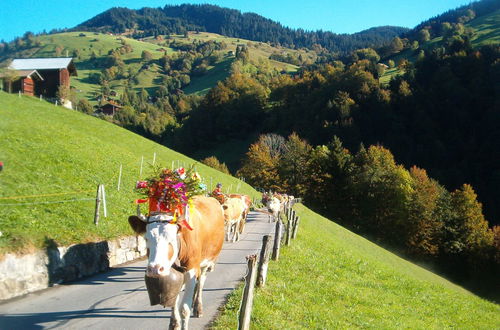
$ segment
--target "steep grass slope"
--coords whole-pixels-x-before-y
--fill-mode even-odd
[[[300,204],[296,208],[301,219],[298,235],[291,245],[282,249],[279,261],[270,263],[266,287],[256,290],[252,315],[252,327],[256,329],[337,329],[360,328],[389,329],[441,329],[448,328],[471,329],[496,329],[500,323],[500,307],[478,297],[451,282],[401,258],[336,224],[314,213]],[[214,329],[236,328],[242,288],[231,296],[223,313],[213,325]]]
[[[5,165],[0,175],[0,255],[6,252],[20,253],[42,248],[47,244],[58,244],[63,245],[86,242],[132,234],[127,222],[128,215],[135,213],[134,199],[139,197],[133,191],[135,181],[146,177],[155,156],[156,163],[166,167],[195,164],[194,160],[105,121],[28,97],[20,97],[0,92],[0,159]],[[258,193],[245,183],[200,164],[195,165],[208,186],[223,182],[224,190],[244,192],[256,197]],[[104,184],[106,190],[108,218],[101,217],[98,227],[93,224],[97,184]],[[117,188],[120,165],[122,173],[120,192]],[[144,157],[143,175],[139,176],[142,157]]]

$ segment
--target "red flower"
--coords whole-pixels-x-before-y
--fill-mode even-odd
[[[136,189],[138,189],[147,188],[148,186],[148,185],[147,181],[137,181],[136,184]]]
[[[182,180],[185,178],[185,169],[182,167],[181,167],[176,170],[177,172],[177,173]]]

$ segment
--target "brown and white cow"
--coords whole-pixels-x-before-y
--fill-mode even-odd
[[[185,290],[182,302],[178,294],[175,300],[175,305],[172,310],[170,329],[187,329],[192,308],[194,317],[202,317],[202,292],[207,272],[213,270],[217,259],[222,248],[224,240],[224,217],[220,203],[215,198],[200,196],[195,196],[192,202],[193,207],[189,207],[189,224],[190,228],[179,224],[183,222],[172,223],[172,216],[168,214],[152,215],[145,219],[135,216],[129,217],[129,222],[134,231],[139,234],[144,234],[146,241],[148,253],[148,264],[146,272],[146,278],[166,278],[177,269],[183,269]]]
[[[282,204],[278,198],[273,196],[273,197],[268,198],[266,201],[266,205],[265,205],[268,210],[269,214],[270,212],[269,222],[273,221],[277,221],[279,216],[279,212],[282,211]]]
[[[252,206],[252,200],[250,196],[242,194],[230,194],[229,197],[234,198],[240,198],[244,203],[246,207],[245,209],[243,218],[240,224],[239,229],[240,234],[242,234],[244,230],[246,222],[246,219],[250,210]]]
[[[227,198],[222,206],[224,215],[225,228],[226,234],[226,240],[229,241],[232,233],[232,242],[238,241],[242,232],[242,224],[244,220],[246,208],[246,205],[241,198],[231,198]]]

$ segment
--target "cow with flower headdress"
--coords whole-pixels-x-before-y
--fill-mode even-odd
[[[206,188],[201,182],[200,176],[191,169],[187,171],[181,168],[175,171],[163,168],[148,180],[138,182],[135,188],[147,198],[138,199],[136,203],[148,203],[148,216],[139,215],[129,217],[129,223],[135,232],[145,236],[148,255],[148,261],[145,278],[151,305],[161,304],[165,307],[173,307],[170,329],[187,329],[190,316],[202,317],[202,292],[207,272],[213,270],[224,241],[224,217],[220,203],[213,198],[202,196]],[[180,300],[180,289],[185,286],[183,298]]]

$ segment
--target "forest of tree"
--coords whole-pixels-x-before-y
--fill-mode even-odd
[[[104,12],[86,21],[74,28],[77,31],[85,30],[118,33],[122,33],[127,31],[138,30],[135,34],[136,37],[176,34],[182,34],[186,31],[203,30],[203,27],[190,23],[185,20],[173,17],[167,17],[159,8],[144,8],[137,10],[128,9],[128,8],[115,7]]]
[[[361,146],[355,154],[345,148],[339,138],[333,137],[329,143],[313,147],[293,132],[287,139],[275,134],[264,134],[249,148],[242,167],[237,174],[246,178],[247,182],[255,186],[300,196],[306,205],[360,234],[409,257],[415,261],[429,265],[473,289],[480,290],[482,294],[492,297],[491,286],[500,274],[500,225],[490,229],[482,213],[482,209],[472,186],[464,184],[451,192],[429,176],[425,170],[414,166],[408,169],[397,163],[389,150],[379,145]]]
[[[176,132],[177,142],[175,146],[190,154],[198,146],[210,148],[228,138],[242,138],[257,133],[277,133],[286,136],[294,131],[313,145],[327,144],[333,136],[339,136],[349,149],[355,149],[361,144],[382,144],[390,149],[399,161],[407,166],[417,165],[427,169],[433,176],[451,190],[470,182],[477,190],[487,218],[497,225],[499,216],[497,187],[500,183],[499,168],[500,150],[496,147],[500,142],[500,122],[497,111],[500,100],[497,90],[499,73],[498,59],[500,50],[498,46],[489,46],[474,50],[466,43],[458,43],[446,50],[439,49],[428,54],[413,65],[407,63],[406,74],[395,78],[386,88],[377,81],[378,69],[374,62],[364,59],[348,64],[336,62],[311,71],[305,69],[299,76],[252,74],[235,71],[229,78],[211,90]]]
[[[123,8],[113,8],[77,26],[74,30],[96,30],[106,32],[120,33],[132,29],[137,30],[136,36],[147,36],[165,34],[181,34],[187,31],[206,31],[227,36],[277,44],[291,48],[307,48],[322,47],[332,52],[343,54],[348,53],[357,48],[374,47],[379,47],[390,42],[392,38],[409,30],[405,28],[388,26],[373,28],[353,34],[337,34],[326,31],[306,31],[302,29],[291,29],[283,26],[279,23],[253,13],[242,13],[237,10],[225,8],[213,5],[191,5],[185,4],[177,6],[166,6],[162,9],[158,8],[145,8],[138,10],[134,10]]]

